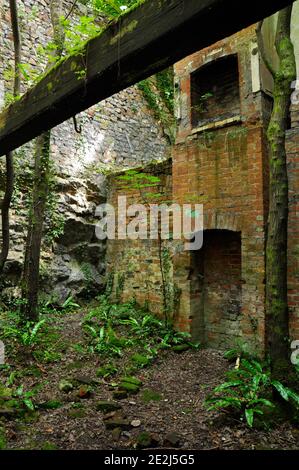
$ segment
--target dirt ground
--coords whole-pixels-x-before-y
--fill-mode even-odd
[[[81,318],[79,313],[64,316],[60,328],[61,339],[67,347],[61,361],[55,363],[36,365],[40,376],[24,375],[22,381],[25,389],[30,389],[38,384],[42,383],[42,388],[34,398],[35,403],[43,403],[49,400],[61,401],[61,406],[56,409],[39,409],[29,418],[15,418],[5,421],[7,449],[135,449],[138,435],[146,430],[154,438],[155,446],[162,447],[178,446],[182,449],[299,449],[299,429],[288,423],[280,423],[268,430],[251,430],[244,423],[217,412],[208,412],[204,406],[204,399],[211,390],[223,380],[224,374],[230,365],[223,357],[223,352],[211,350],[189,350],[179,354],[167,350],[161,353],[153,365],[134,374],[144,383],[138,393],[118,401],[120,409],[109,414],[97,410],[97,403],[101,400],[113,400],[114,382],[117,382],[117,376],[109,379],[96,378],[96,370],[102,363],[99,356],[84,358],[69,345],[79,342],[81,333],[80,324]],[[78,386],[68,393],[59,390],[59,384],[62,379],[77,380]],[[107,429],[106,420],[119,417],[129,424],[121,429]],[[90,397],[78,398],[79,383],[91,384],[92,390]],[[28,358],[27,367],[36,366]],[[15,370],[20,370],[20,365],[15,364]],[[148,399],[149,392],[152,399]]]

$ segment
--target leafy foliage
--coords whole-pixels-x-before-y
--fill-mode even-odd
[[[183,333],[175,332],[172,327],[140,307],[133,301],[123,304],[111,304],[105,295],[99,298],[99,305],[88,313],[83,320],[82,327],[87,336],[89,342],[88,353],[98,353],[107,357],[123,355],[124,348],[135,352],[131,357],[131,365],[132,369],[145,367],[153,361],[161,349],[171,348],[172,346],[190,341],[190,335]],[[189,342],[191,348],[196,346]]]
[[[157,329],[161,329],[163,327],[163,323],[156,318],[149,314],[146,314],[143,318],[139,319],[132,317],[128,319],[124,320],[120,320],[120,323],[130,326],[133,332],[137,335],[141,337],[145,337],[150,335],[154,332],[157,332]]]
[[[6,448],[6,438],[4,426],[3,428],[1,424],[0,425],[0,450],[5,450]]]
[[[24,320],[18,309],[11,311],[0,313],[0,337],[5,339],[6,349],[8,356],[12,354],[15,356],[19,353],[22,358],[24,353],[29,355],[42,362],[58,362],[61,358],[61,354],[58,350],[64,347],[61,342],[61,338],[57,332],[58,326],[53,324],[53,322],[58,323],[53,315],[57,315],[57,311],[52,311],[49,315],[49,309],[44,317],[37,322],[25,321]]]
[[[103,13],[111,18],[119,17],[118,16],[130,8],[135,6],[139,4],[141,0],[92,0],[93,6],[96,11],[100,13]]]
[[[34,346],[38,342],[39,338],[39,334],[46,320],[43,319],[36,323],[28,321],[25,323],[20,323],[18,315],[11,315],[9,320],[13,320],[8,323],[4,322],[2,326],[2,332],[3,338],[12,338],[20,344],[24,346]]]
[[[19,63],[19,72],[24,84],[29,88],[41,80],[47,71],[44,70],[52,63],[54,67],[59,63],[64,60],[64,57],[82,51],[87,42],[102,31],[109,20],[116,19],[121,15],[141,4],[145,0],[81,0],[82,3],[89,7],[85,15],[78,15],[74,18],[61,16],[60,22],[64,30],[65,35],[63,56],[59,58],[56,53],[57,45],[54,40],[50,41],[45,45],[39,44],[34,52],[36,56],[38,66],[33,66],[28,63]],[[38,13],[38,8],[32,7],[30,15],[19,5],[19,16],[23,23],[33,21]],[[9,105],[20,99],[21,95],[14,96],[9,90],[5,96],[5,103]],[[9,82],[13,81],[15,73],[13,67],[9,66],[4,73],[4,79]],[[85,67],[82,63],[82,69],[76,72],[78,79],[84,79],[86,75]]]
[[[174,141],[174,120],[173,113],[174,91],[173,82],[169,82],[169,77],[173,75],[167,70],[155,76],[144,80],[139,83],[138,86],[147,102],[148,106],[153,112],[156,119],[160,121],[163,127],[165,135],[167,135],[172,144]]]
[[[173,68],[168,68],[156,74],[156,82],[158,90],[169,112],[173,115],[174,109],[174,83]]]
[[[268,411],[275,407],[272,391],[273,386],[285,401],[291,401],[299,409],[299,395],[278,381],[272,381],[269,367],[263,365],[258,361],[253,359],[249,360],[241,358],[239,367],[238,364],[235,369],[229,371],[226,375],[228,380],[215,388],[210,396],[207,398],[206,403],[208,410],[225,410],[239,415],[241,420],[245,420],[249,427],[253,427],[255,416],[262,416]]]
[[[65,42],[64,46],[66,54],[73,54],[80,51],[85,42],[98,34],[102,29],[102,25],[97,24],[95,16],[80,16],[77,24],[73,24],[70,20],[63,17],[60,20],[65,32]],[[48,54],[55,45],[54,43],[48,43]]]
[[[38,393],[42,386],[41,384],[36,386],[29,390],[25,391],[23,385],[21,384],[14,387],[14,382],[16,378],[16,374],[12,373],[9,377],[5,386],[0,383],[0,407],[4,402],[6,410],[13,410],[18,413],[31,412],[35,411],[35,405],[33,400],[34,396]]]

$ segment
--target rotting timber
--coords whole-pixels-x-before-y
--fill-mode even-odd
[[[75,54],[66,58],[50,70],[40,81],[19,100],[14,103],[0,114],[0,155],[4,155],[87,108],[121,90],[159,71],[194,52],[236,32],[245,27],[272,14],[290,4],[291,0],[265,0],[261,2],[242,2],[233,0],[147,0],[112,23],[101,33],[86,43],[82,49]]]

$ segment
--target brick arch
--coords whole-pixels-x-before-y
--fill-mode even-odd
[[[228,230],[236,232],[242,232],[242,223],[239,217],[235,214],[226,212],[220,213],[216,211],[209,211],[208,213],[204,213],[204,230]]]

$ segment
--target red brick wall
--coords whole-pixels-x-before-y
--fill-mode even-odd
[[[267,209],[267,155],[264,130],[266,124],[265,115],[269,115],[262,92],[252,93],[250,57],[251,51],[251,43],[255,38],[255,30],[253,26],[232,37],[218,43],[185,59],[176,65],[177,82],[181,93],[178,99],[179,109],[179,128],[176,145],[173,151],[173,192],[174,200],[181,203],[192,202],[203,203],[204,215],[204,230],[230,230],[226,244],[221,242],[221,232],[215,233],[213,242],[208,237],[204,238],[202,253],[197,256],[191,253],[178,253],[174,260],[174,273],[175,281],[182,290],[179,314],[176,320],[179,328],[193,331],[209,346],[226,347],[234,345],[239,337],[253,350],[262,352],[264,348],[265,256],[265,216]],[[229,54],[238,54],[241,113],[241,122],[209,130],[199,131],[192,129],[190,105],[190,73],[214,59]],[[237,262],[234,272],[226,260],[233,241],[240,237],[240,260],[237,255],[231,258]],[[194,265],[195,260],[201,265],[200,256],[206,258],[207,254],[211,258],[203,263],[204,274],[205,278],[201,285],[194,280],[194,273],[199,267]],[[230,315],[228,305],[234,305],[239,314]],[[202,302],[203,292],[209,291],[208,300]]]
[[[263,123],[262,107],[263,97],[261,93],[252,93],[251,68],[251,64],[252,42],[256,41],[255,26],[252,26],[201,51],[187,57],[175,65],[175,77],[177,93],[177,105],[179,109],[179,123],[177,138],[177,142],[182,141],[192,133],[191,106],[191,74],[200,68],[209,64],[213,61],[232,54],[238,54],[239,83],[240,89],[240,96],[241,114],[248,124],[254,125],[259,123]]]
[[[174,260],[175,281],[182,289],[180,308],[176,325],[185,330],[191,330],[209,345],[231,345],[239,335],[253,350],[263,352],[265,344],[265,229],[268,211],[268,183],[269,179],[266,130],[271,110],[271,99],[261,91],[253,93],[251,85],[251,65],[252,43],[255,39],[255,27],[252,26],[231,37],[186,58],[176,65],[176,74],[178,121],[179,126],[176,145],[173,151],[173,193],[175,201],[182,203],[191,201],[204,204],[204,229],[229,230],[241,233],[241,314],[233,330],[226,324],[220,311],[220,304],[214,295],[214,314],[211,307],[206,308],[212,314],[206,315],[202,300],[202,293],[209,280],[213,266],[203,262],[201,258],[211,251],[209,239],[197,257],[189,253],[178,253]],[[241,123],[233,125],[226,122],[226,127],[203,130],[193,128],[191,120],[191,84],[190,75],[199,68],[218,58],[230,54],[238,54],[241,113]],[[287,147],[290,196],[288,274],[288,287],[291,337],[299,339],[299,196],[299,107],[294,105],[291,109],[292,128],[287,134],[286,143]],[[222,279],[226,281],[229,274],[228,265],[224,262],[220,244],[214,248],[214,255],[218,257],[217,275],[219,280],[219,289],[225,298]],[[201,269],[205,272],[206,282],[195,281],[194,273]],[[197,267],[193,264],[197,258]]]
[[[256,345],[262,350],[264,346],[264,294],[265,264],[264,255],[265,233],[264,202],[263,198],[264,188],[263,170],[265,158],[263,139],[264,132],[261,127],[251,128],[233,126],[225,129],[216,130],[207,134],[198,134],[175,146],[173,157],[173,194],[176,202],[185,203],[191,201],[204,204],[204,229],[229,230],[241,233],[242,270],[241,274],[242,286],[242,316],[239,322],[239,330],[234,336],[241,336],[250,343]],[[180,313],[177,323],[179,327],[188,330],[192,319],[198,314],[198,304],[192,292],[193,287],[189,277],[192,253],[176,254],[174,269],[175,282],[182,289]],[[227,267],[223,262],[222,267],[224,278]],[[230,335],[223,325],[222,334]],[[215,344],[219,340],[214,338],[211,344]]]
[[[263,353],[265,345],[265,232],[268,210],[268,160],[265,130],[269,119],[271,100],[262,91],[253,93],[251,83],[251,66],[252,42],[255,38],[255,28],[251,27],[235,35],[185,59],[176,65],[176,79],[178,90],[178,131],[176,144],[173,149],[172,182],[169,169],[160,171],[162,199],[179,203],[202,203],[204,210],[204,246],[199,252],[184,251],[182,243],[174,241],[168,243],[173,270],[168,273],[173,292],[180,291],[179,302],[173,304],[172,314],[176,325],[179,329],[192,332],[193,336],[208,346],[227,348],[235,345],[239,338],[253,351]],[[208,130],[193,130],[191,120],[190,74],[202,65],[226,54],[238,54],[241,113],[240,122]],[[134,297],[142,304],[147,303],[151,311],[161,314],[163,305],[161,268],[159,246],[156,241],[115,240],[108,243],[107,257],[109,274],[114,272],[114,297],[117,297],[117,276],[124,276],[120,299],[124,301]],[[299,339],[299,221],[298,217],[299,209],[298,189],[299,185],[299,110],[292,107],[292,128],[287,135],[288,165],[290,192],[289,245],[289,257],[288,280],[291,337]],[[123,194],[123,189],[113,180],[109,201],[115,202],[117,195]],[[130,191],[129,200],[141,203],[139,191]]]

